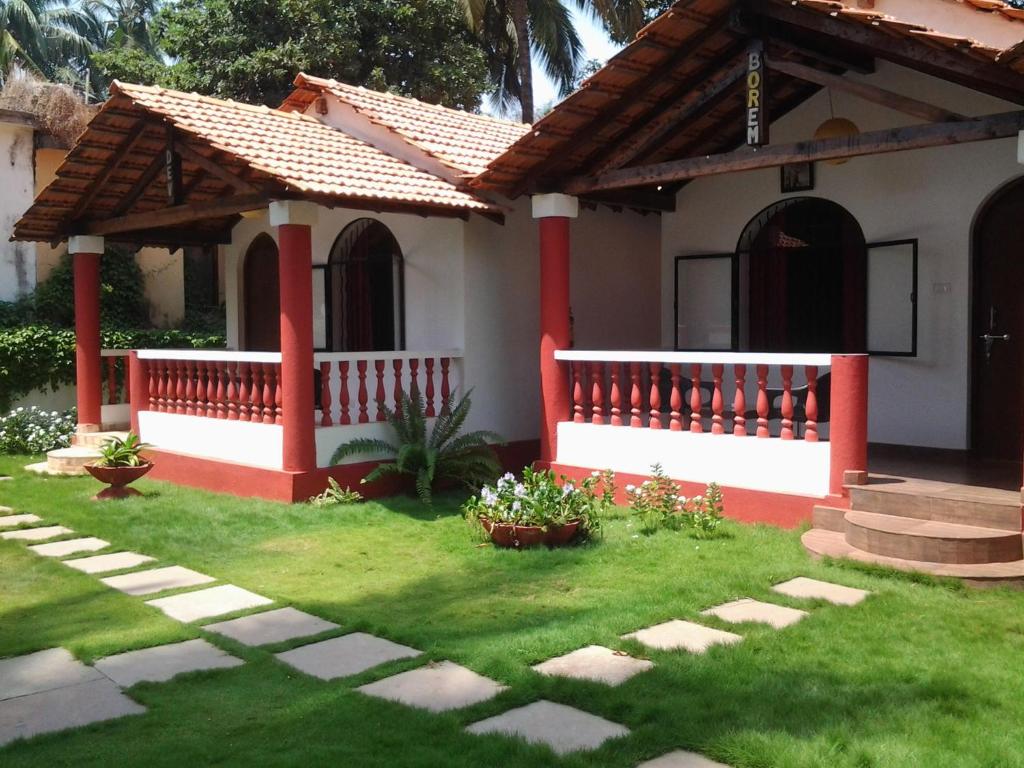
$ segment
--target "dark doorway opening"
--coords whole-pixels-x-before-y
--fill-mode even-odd
[[[244,348],[251,351],[280,351],[280,309],[278,251],[276,244],[269,235],[261,234],[252,243],[246,252],[243,269],[244,293]]]

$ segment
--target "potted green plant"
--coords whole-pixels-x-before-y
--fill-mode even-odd
[[[565,545],[588,538],[599,531],[601,513],[614,502],[614,475],[610,472],[595,472],[578,484],[563,476],[558,479],[553,471],[536,471],[526,467],[521,480],[509,473],[501,477],[494,486],[484,486],[479,495],[472,498],[464,505],[464,514],[470,522],[482,526],[495,545],[502,547],[525,548],[545,544],[552,547]]]
[[[141,455],[142,450],[148,446],[134,432],[129,432],[124,439],[115,437],[105,442],[99,447],[100,457],[94,461],[85,465],[86,470],[95,478],[108,486],[95,496],[95,500],[119,499],[141,494],[137,489],[127,487],[131,483],[143,476],[152,468],[153,464]]]

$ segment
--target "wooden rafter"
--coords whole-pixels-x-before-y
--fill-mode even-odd
[[[755,148],[745,148],[724,154],[690,158],[610,171],[597,176],[577,177],[564,185],[563,191],[572,194],[585,194],[594,192],[664,184],[705,176],[777,166],[791,163],[838,159],[1012,137],[1024,129],[1024,110],[951,123],[927,124],[868,132],[853,136]]]
[[[187,144],[179,141],[175,143],[175,150],[182,159],[197,166],[207,173],[220,179],[229,185],[239,193],[256,194],[261,191],[258,187],[229,170],[223,165],[219,164],[203,155]]]
[[[165,165],[164,152],[157,152],[141,175],[132,185],[115,207],[111,215],[117,217],[129,210],[153,182]]]
[[[143,120],[138,122],[121,144],[105,162],[101,171],[67,215],[67,221],[75,221],[84,213],[100,193],[113,174],[119,169],[121,163],[135,148],[146,132],[149,127],[149,123]]]
[[[875,103],[900,112],[932,122],[953,122],[968,119],[962,115],[911,97],[906,96],[866,83],[853,80],[798,63],[771,57],[767,61],[769,70],[782,73],[817,85],[848,93],[864,100]]]
[[[264,194],[242,195],[197,203],[192,203],[102,220],[87,222],[84,227],[84,234],[106,235],[153,229],[162,229],[198,221],[227,217],[247,211],[259,209],[268,206],[269,200]]]

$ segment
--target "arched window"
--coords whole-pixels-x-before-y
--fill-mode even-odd
[[[243,291],[244,349],[254,351],[280,351],[280,311],[278,257],[278,248],[272,237],[266,234],[260,234],[252,242],[246,252],[243,267]]]
[[[403,257],[397,241],[389,229],[378,221],[364,217],[349,224],[337,238],[332,248],[326,273],[327,317],[327,347],[333,351],[358,352],[399,350],[404,348],[404,290]]]

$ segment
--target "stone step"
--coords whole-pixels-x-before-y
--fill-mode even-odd
[[[867,484],[846,486],[851,498],[851,509],[895,516],[1016,531],[1022,531],[1022,506],[1020,493],[1006,490],[953,484],[919,479],[872,475]]]
[[[822,505],[817,505],[813,508],[812,515],[812,524],[814,528],[823,529],[838,532],[846,532],[845,514],[850,510],[847,509]]]
[[[1018,532],[860,511],[850,511],[845,514],[846,526],[845,538],[851,546],[875,554],[915,561],[942,563],[982,563],[1009,562],[1024,559],[1024,537]]]
[[[852,546],[842,533],[820,529],[811,529],[804,533],[801,539],[805,548],[812,556],[854,560],[904,571],[926,573],[934,576],[958,578],[975,586],[1011,586],[1024,589],[1024,559],[1010,562],[972,564],[940,563],[901,559],[868,552]]]
[[[74,445],[82,447],[98,448],[113,438],[117,438],[123,440],[127,437],[127,431],[109,430],[97,432],[86,432],[78,433],[74,439]]]
[[[97,449],[81,446],[72,446],[67,448],[55,449],[48,452],[46,462],[41,462],[37,464],[28,465],[26,469],[40,474],[59,475],[86,475],[85,464],[99,458],[100,454]]]

